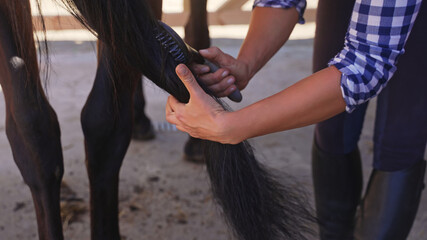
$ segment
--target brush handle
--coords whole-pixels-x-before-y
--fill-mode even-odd
[[[229,99],[235,102],[241,102],[242,100],[242,95],[239,89],[237,89],[229,95],[228,96]],[[209,66],[211,74],[212,73],[213,73],[220,69],[219,68],[219,67],[213,63],[206,59],[204,59],[204,65],[205,65]]]

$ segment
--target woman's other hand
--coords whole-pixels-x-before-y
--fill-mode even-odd
[[[195,65],[192,67],[194,72],[198,75],[199,79],[213,92],[215,96],[220,97],[224,97],[229,95],[237,89],[241,90],[246,87],[251,77],[249,69],[246,63],[242,62],[223,52],[219,48],[215,47],[210,47],[212,48],[204,49],[199,51],[202,56],[210,61],[220,67],[220,69],[213,73],[209,73],[210,70],[208,66],[204,65]]]

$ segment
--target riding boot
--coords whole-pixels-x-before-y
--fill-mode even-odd
[[[424,178],[426,162],[423,160],[408,168],[403,170],[392,172],[387,172],[376,170],[372,171],[366,193],[361,205],[356,224],[355,235],[355,239],[360,240],[402,240],[406,239],[409,233],[416,215],[421,197],[421,193],[424,187]]]
[[[353,240],[353,234],[356,209],[360,201],[363,181],[362,176],[360,154],[357,148],[353,151],[347,154],[330,154],[322,151],[314,142],[312,152],[312,170],[314,186],[315,200],[321,240]]]

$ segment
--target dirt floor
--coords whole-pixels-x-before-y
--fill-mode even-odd
[[[120,184],[120,211],[121,233],[125,239],[132,240],[148,239],[165,240],[213,240],[232,239],[220,216],[218,208],[212,201],[205,167],[183,161],[181,152],[188,135],[180,132],[158,132],[155,139],[149,142],[132,141],[121,171]],[[95,48],[93,42],[70,42],[51,42],[52,54],[52,78],[48,88],[49,98],[58,115],[61,126],[65,166],[63,207],[66,218],[64,223],[65,239],[89,240],[88,194],[88,182],[84,165],[84,154],[83,137],[80,124],[80,112],[92,85],[96,66]],[[15,240],[37,239],[37,232],[35,217],[30,193],[14,163],[6,136],[4,123],[3,119],[0,125],[0,239]],[[243,93],[244,101],[239,104],[230,104],[235,110],[281,90],[309,74],[311,70],[312,40],[291,40],[257,76]],[[256,138],[251,140],[261,161],[279,171],[293,175],[311,193],[310,152],[313,126]],[[144,81],[148,114],[156,124],[164,122],[164,108],[167,95],[148,81]],[[375,106],[372,102],[369,109],[360,142],[360,147],[364,163],[365,181],[371,170],[372,148],[372,132]],[[425,228],[427,221],[427,191],[424,191],[423,197],[414,227],[409,239],[414,240],[427,239]],[[214,39],[213,44],[218,46],[235,56],[242,41],[238,39]],[[4,101],[0,99],[0,120],[4,118]]]

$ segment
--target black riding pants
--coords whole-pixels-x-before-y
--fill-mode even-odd
[[[399,58],[396,72],[383,91],[378,95],[374,137],[374,169],[386,171],[395,171],[407,168],[423,159],[427,141],[427,6],[427,2],[424,1],[405,47],[406,53]],[[319,0],[316,32],[314,48],[313,70],[317,71],[326,67],[329,60],[335,56],[343,47],[345,34],[350,20],[354,0]],[[315,141],[323,151],[333,154],[345,154],[354,150],[357,146],[363,123],[368,103],[364,103],[351,113],[343,113],[316,125],[315,132]]]

